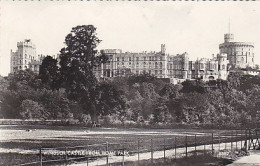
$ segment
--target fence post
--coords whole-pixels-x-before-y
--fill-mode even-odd
[[[138,145],[137,146],[138,150],[137,148],[138,152],[138,164],[139,166],[140,154],[140,148],[139,150],[140,146],[139,148],[140,144],[140,140],[138,138]]]
[[[165,153],[165,137],[164,140],[164,146],[163,144],[164,148],[163,146],[164,152],[164,163],[165,161],[166,156]]]
[[[185,139],[185,143],[186,151],[185,149],[186,157],[188,157],[187,146],[187,133]]]
[[[245,151],[247,151],[247,128],[245,131],[245,145],[244,143],[245,147]]]
[[[225,151],[227,148],[226,136],[225,137]]]
[[[196,133],[195,135],[195,155],[197,155],[196,148],[196,143],[197,145],[196,138]]]
[[[124,155],[125,157],[124,145],[123,146],[123,161],[122,165],[124,166]]]
[[[106,160],[106,165],[108,166],[109,165],[108,156],[108,142],[106,142],[106,151],[107,155]]]
[[[67,147],[65,147],[65,165],[67,165]]]
[[[151,139],[151,162],[153,165],[153,139]]]
[[[40,166],[42,166],[42,149],[41,147],[39,151],[40,155]]]
[[[212,131],[212,155],[214,151],[214,144],[213,146],[214,142],[214,133]]]
[[[236,151],[237,149],[237,129],[236,131],[235,137],[236,143]]]
[[[218,136],[219,140],[219,152],[220,150],[220,145],[221,143],[220,132]]]
[[[231,131],[231,152],[233,149],[233,131]]]
[[[206,154],[206,147],[205,146],[206,146],[204,142],[204,155]]]
[[[177,150],[176,149],[177,145],[176,147],[176,137],[175,135],[175,140],[174,145],[175,149],[174,147],[175,151],[175,160],[176,158],[176,154]]]
[[[243,148],[243,130],[241,130],[241,137],[240,135],[241,143],[241,151]]]

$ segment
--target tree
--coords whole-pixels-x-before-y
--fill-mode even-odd
[[[21,116],[25,119],[46,119],[48,116],[44,110],[44,108],[37,102],[30,100],[26,99],[28,100],[24,100],[21,105],[21,113],[20,111]]]
[[[92,25],[83,25],[72,28],[71,33],[68,34],[65,39],[65,43],[66,47],[61,49],[60,54],[60,69],[62,78],[66,91],[69,95],[68,97],[72,100],[77,101],[82,104],[85,110],[86,110],[86,114],[90,113],[95,116],[96,112],[96,104],[97,106],[95,95],[97,81],[93,72],[94,67],[98,66],[100,63],[104,63],[106,60],[106,55],[99,55],[96,49],[97,45],[102,41],[98,39],[96,32],[96,28]]]
[[[44,85],[46,85],[45,87],[49,88],[47,89],[58,90],[60,88],[61,84],[61,79],[59,71],[57,64],[57,60],[52,58],[51,56],[48,56],[44,58],[41,65],[40,64],[39,77]]]

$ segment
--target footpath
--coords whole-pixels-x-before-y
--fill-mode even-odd
[[[234,163],[227,165],[230,166],[260,166],[260,150],[251,150],[250,149],[249,154],[248,156],[244,156],[240,158],[239,158],[233,162]]]

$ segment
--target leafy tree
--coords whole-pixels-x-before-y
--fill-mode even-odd
[[[11,74],[8,76],[9,86],[8,88],[11,90],[17,90],[22,89],[26,90],[31,88],[35,90],[41,88],[42,86],[39,79],[38,80],[38,75],[32,71],[28,69],[26,70],[20,70],[16,72]]]
[[[21,105],[21,113],[20,111],[21,116],[25,119],[47,119],[48,115],[46,115],[46,112],[45,112],[43,107],[37,102],[27,99],[28,100],[24,100]]]
[[[118,91],[114,88],[112,84],[105,83],[101,83],[97,86],[96,91],[96,97],[95,97],[97,101],[97,114],[100,115],[106,115],[114,113],[118,111],[124,110],[126,107],[124,99],[124,96]]]
[[[72,28],[71,33],[68,34],[65,39],[65,43],[66,47],[61,49],[60,54],[60,66],[61,74],[65,87],[66,91],[68,92],[69,96],[68,96],[71,100],[78,101],[84,105],[84,109],[87,111],[86,114],[90,113],[94,116],[96,113],[96,104],[97,106],[95,95],[97,81],[93,72],[94,67],[98,66],[100,63],[105,62],[106,58],[105,55],[98,55],[98,51],[96,49],[97,45],[102,41],[98,39],[96,32],[96,28],[92,25],[83,25]]]
[[[183,93],[188,93],[192,92],[205,93],[204,84],[199,80],[194,81],[188,80],[185,81],[181,83],[183,87],[181,91]]]
[[[51,56],[48,56],[44,58],[41,65],[40,64],[39,77],[44,85],[48,85],[46,86],[45,87],[49,88],[47,89],[58,90],[60,88],[61,84],[61,79],[59,71],[57,64],[57,60],[52,58]]]

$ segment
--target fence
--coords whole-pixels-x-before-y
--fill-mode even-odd
[[[228,132],[204,133],[195,133],[197,134],[187,132],[185,135],[173,136],[158,136],[154,138],[149,137],[124,141],[120,143],[114,143],[108,142],[101,144],[95,144],[83,146],[51,148],[43,148],[39,149],[39,157],[38,161],[30,163],[20,164],[21,165],[54,165],[58,163],[60,165],[69,165],[78,162],[84,165],[108,165],[111,163],[120,163],[124,165],[126,161],[136,161],[138,165],[140,160],[149,160],[149,162],[153,163],[154,159],[163,158],[164,160],[167,158],[178,158],[187,157],[192,155],[205,154],[209,153],[217,157],[227,157],[232,158],[230,151],[238,150],[242,150],[246,151],[252,148],[256,149],[260,144],[258,138],[258,130],[233,130]]]

